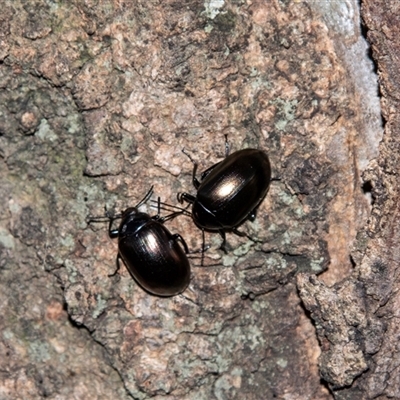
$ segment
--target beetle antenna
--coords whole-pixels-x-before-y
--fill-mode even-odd
[[[135,208],[139,208],[139,207],[147,202],[153,193],[153,188],[154,186],[152,185],[147,193],[143,198],[136,206]]]
[[[164,222],[174,218],[179,215],[186,215],[181,211],[177,211],[179,212],[175,212],[168,215],[164,217],[159,218],[158,221],[162,222],[160,223],[164,223]]]
[[[159,201],[152,200],[149,202],[154,203],[158,204],[157,205],[157,209],[159,207],[160,209],[170,212],[174,210],[180,210],[178,211],[174,211],[174,214],[181,214],[189,216],[191,216],[191,214],[187,209],[190,205],[190,203],[184,208],[177,206],[172,205]]]
[[[86,217],[86,223],[89,224],[95,222],[106,222],[110,219],[106,216],[90,216],[90,215]]]
[[[105,215],[99,216],[92,216],[90,215],[86,217],[86,222],[89,224],[93,222],[107,222],[111,219],[116,220],[114,219],[118,219],[122,217],[122,213],[116,214],[110,211],[105,207]]]
[[[161,201],[159,196],[158,195],[157,202],[157,215],[159,216],[161,213]]]

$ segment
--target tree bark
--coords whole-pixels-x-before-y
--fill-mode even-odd
[[[383,109],[387,123],[383,141],[376,79],[359,26],[359,8],[355,0],[337,2],[261,1],[176,1],[78,0],[67,2],[5,0],[2,6],[0,26],[0,222],[0,329],[0,398],[10,399],[272,399],[349,399],[396,395],[396,360],[384,361],[396,348],[396,266],[397,166],[395,74],[388,61],[395,53],[388,43],[390,21],[383,25],[375,19],[382,11],[364,2],[364,16],[382,79]],[[164,224],[173,233],[181,234],[189,246],[193,278],[184,294],[168,298],[153,297],[138,286],[123,265],[115,274],[118,245],[108,238],[107,223],[89,221],[136,205],[152,186],[162,201],[175,207],[177,192],[197,193],[192,185],[192,164],[182,148],[199,164],[199,172],[224,159],[226,135],[232,152],[247,147],[263,148],[270,156],[273,178],[269,192],[257,211],[256,219],[239,226],[245,237],[227,231],[228,253],[220,252],[221,236],[207,231],[204,267],[200,265],[201,232],[189,217],[182,215]],[[142,208],[152,216],[158,211],[150,201]]]
[[[399,297],[399,279],[397,274],[399,259],[399,139],[399,66],[398,55],[400,48],[400,20],[398,4],[394,2],[374,1],[365,0],[362,4],[362,13],[369,40],[372,46],[372,54],[377,64],[380,82],[382,113],[385,120],[385,131],[379,150],[379,156],[364,173],[364,181],[370,186],[373,201],[371,214],[368,224],[360,231],[353,255],[356,265],[352,276],[345,281],[329,289],[314,278],[299,275],[299,286],[302,299],[315,321],[320,342],[325,344],[320,363],[321,372],[328,381],[336,399],[382,399],[400,398],[398,345],[399,327],[397,320]]]

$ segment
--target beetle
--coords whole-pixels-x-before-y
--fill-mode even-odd
[[[138,210],[140,206],[147,202],[153,192],[153,186],[141,201],[134,207],[128,208],[119,215],[109,219],[109,237],[118,239],[118,246],[119,256],[124,262],[130,273],[138,284],[149,293],[162,297],[173,296],[183,292],[188,286],[190,279],[190,265],[186,255],[189,251],[184,239],[178,234],[171,234],[163,224],[167,220],[173,218],[182,212],[175,212],[165,217],[160,217],[160,199],[157,215],[153,216]],[[114,220],[121,219],[118,229],[112,229]]]
[[[197,192],[196,196],[186,193],[178,193],[178,199],[180,203],[187,202],[192,204],[192,218],[196,225],[202,230],[204,236],[204,230],[219,232],[223,240],[221,247],[225,252],[226,238],[225,231],[231,231],[241,236],[245,235],[236,228],[247,219],[254,220],[256,210],[268,191],[271,180],[271,168],[269,158],[265,151],[250,148],[240,150],[228,155],[229,149],[226,141],[226,159],[212,166],[202,173],[199,181],[196,177],[198,165],[183,149],[183,151],[190,159],[194,165],[192,176],[192,182]]]

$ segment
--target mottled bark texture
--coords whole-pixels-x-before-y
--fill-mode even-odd
[[[281,399],[290,400],[356,398],[354,393],[396,395],[395,360],[386,360],[396,346],[396,218],[397,143],[390,138],[395,134],[396,96],[384,104],[389,123],[379,163],[365,170],[377,153],[381,132],[373,75],[359,27],[357,1],[319,2],[286,1],[76,0],[70,1],[2,0],[0,16],[0,327],[0,399],[9,399]],[[108,238],[106,223],[88,223],[88,218],[134,206],[153,184],[156,196],[175,206],[177,191],[195,193],[191,183],[192,162],[181,151],[184,147],[202,170],[223,159],[225,134],[233,151],[246,147],[262,148],[269,153],[275,178],[254,222],[243,223],[244,238],[228,233],[228,254],[219,251],[220,235],[206,234],[205,266],[201,267],[199,253],[191,254],[192,280],[184,294],[168,299],[151,296],[138,287],[124,267],[115,273],[117,245]],[[174,233],[180,233],[193,251],[202,248],[201,233],[187,216],[181,216],[165,224]],[[370,31],[378,59],[387,64],[390,53],[379,33]],[[382,64],[382,79],[391,97],[396,91],[395,79]],[[353,265],[349,254],[360,230],[356,248]],[[366,8],[365,15],[372,27],[374,18]],[[157,210],[148,202],[146,211],[153,215]],[[372,188],[373,213],[367,196]]]
[[[400,260],[399,172],[400,168],[400,82],[399,78],[400,64],[399,60],[400,46],[400,3],[380,0],[364,0],[362,4],[362,13],[368,38],[372,47],[372,53],[378,68],[382,98],[382,112],[385,122],[385,132],[380,146],[378,159],[370,165],[363,175],[364,183],[370,188],[373,202],[371,216],[365,228],[359,232],[353,253],[355,268],[350,278],[330,288],[316,279],[301,275],[298,279],[301,297],[315,322],[322,350],[320,366],[322,376],[329,384],[336,399],[400,399],[400,360],[399,349],[400,327],[398,318],[400,301],[399,292],[400,285],[398,269]]]

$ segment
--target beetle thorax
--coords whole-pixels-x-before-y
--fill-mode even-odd
[[[147,213],[139,212],[137,208],[132,207],[124,211],[121,222],[119,232],[119,236],[133,235],[152,219]]]
[[[223,228],[215,216],[213,212],[205,208],[199,201],[195,201],[193,205],[192,212],[193,219],[197,226],[204,228],[208,230],[219,230]]]

